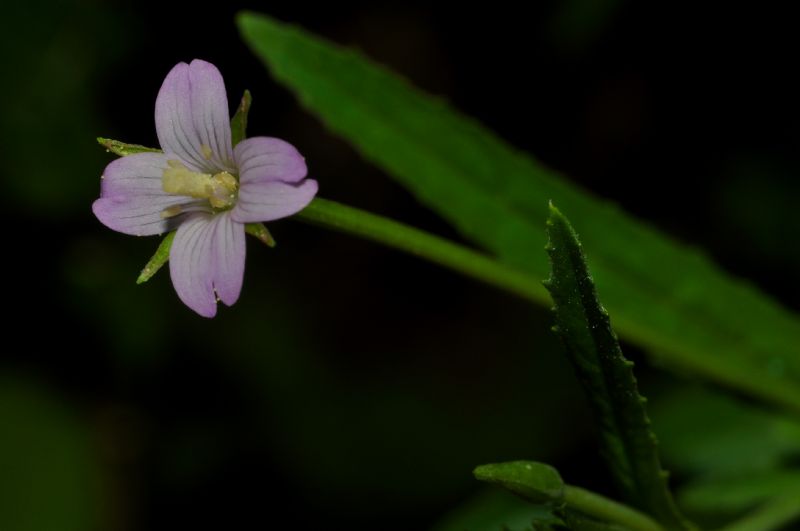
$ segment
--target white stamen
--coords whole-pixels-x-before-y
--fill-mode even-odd
[[[170,160],[162,175],[162,188],[167,194],[183,195],[201,199],[208,199],[211,206],[217,209],[228,208],[235,203],[238,186],[238,180],[228,172],[220,172],[214,175],[190,171],[182,162],[175,160]]]

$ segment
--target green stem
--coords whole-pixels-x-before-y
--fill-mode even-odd
[[[549,298],[543,286],[529,276],[502,264],[486,255],[461,245],[392,220],[332,201],[318,198],[312,201],[305,209],[296,215],[297,218],[325,227],[353,234],[426,259],[460,273],[538,303],[545,303]]]
[[[599,520],[618,524],[633,531],[663,531],[663,527],[649,516],[634,509],[592,492],[579,487],[564,485],[564,501],[568,507]]]
[[[743,518],[723,528],[723,531],[768,531],[779,528],[800,516],[800,502],[796,496],[786,496],[764,504],[754,511]]]

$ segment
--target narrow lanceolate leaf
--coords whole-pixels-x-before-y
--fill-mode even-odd
[[[231,121],[232,144],[235,146],[240,142],[246,138],[246,133],[249,110],[251,106],[252,100],[251,94],[249,90],[245,90],[242,98],[236,112]]]
[[[275,247],[276,243],[270,232],[263,223],[249,223],[245,225],[245,232],[255,237],[269,247]]]
[[[125,156],[138,153],[155,152],[160,152],[160,149],[151,148],[141,145],[124,143],[119,141],[100,137],[96,138],[100,145],[104,147],[110,152],[120,156]]]
[[[548,274],[548,263],[539,251],[545,243],[541,228],[549,198],[568,211],[583,231],[596,278],[620,335],[646,348],[661,360],[687,371],[800,411],[800,320],[751,286],[728,275],[697,250],[682,244],[568,182],[565,178],[503,142],[484,127],[359,54],[265,16],[244,12],[237,20],[245,41],[270,69],[275,78],[295,91],[303,105],[320,117],[331,130],[347,139],[368,159],[414,193],[418,199],[444,217],[468,237],[513,268],[524,272],[537,282]],[[547,294],[543,289],[531,293],[531,300],[547,305]]]
[[[164,264],[166,264],[169,259],[170,250],[176,232],[174,231],[167,234],[163,239],[152,257],[143,269],[137,279],[136,283],[141,284],[148,281]]]
[[[607,312],[600,303],[579,242],[575,233],[565,217],[553,205],[547,223],[548,244],[546,248],[552,264],[552,275],[545,283],[553,298],[557,332],[562,339],[571,360],[593,406],[602,431],[603,452],[627,502],[653,515],[668,528],[682,529],[686,526],[673,501],[667,485],[667,474],[661,469],[655,437],[645,410],[645,399],[639,395],[632,369],[633,364],[623,356]]]

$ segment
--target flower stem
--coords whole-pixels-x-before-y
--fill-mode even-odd
[[[576,486],[564,485],[564,501],[568,507],[604,522],[609,522],[620,525],[627,529],[638,531],[663,531],[663,527],[649,516],[634,509],[588,490]]]
[[[494,286],[534,302],[543,303],[549,300],[547,293],[541,283],[527,274],[511,268],[488,256],[472,249],[412,227],[359,209],[328,200],[316,198],[305,209],[297,214],[297,218],[324,227],[356,235],[414,255],[426,259],[467,276]]]

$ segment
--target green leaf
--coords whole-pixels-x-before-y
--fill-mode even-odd
[[[245,232],[255,237],[267,246],[272,248],[276,246],[276,242],[267,228],[263,223],[249,223],[245,225]]]
[[[138,153],[151,152],[161,152],[161,150],[140,145],[126,143],[115,140],[98,137],[97,140],[100,145],[106,148],[106,150],[120,156],[125,156]]]
[[[252,100],[251,94],[249,90],[245,90],[242,98],[236,112],[231,121],[232,145],[235,146],[240,142],[246,138],[246,133],[249,111],[251,106]]]
[[[608,524],[620,525],[625,529],[643,531],[661,531],[662,527],[647,515],[636,510],[582,488],[565,484],[560,475],[554,468],[546,464],[530,461],[515,461],[511,462],[483,465],[476,468],[473,473],[477,479],[500,486],[536,505],[551,505],[556,509],[557,514],[566,519],[572,516],[574,521],[579,523],[570,529],[609,530]]]
[[[176,231],[174,231],[167,234],[160,243],[156,251],[144,268],[142,270],[136,282],[138,285],[148,281],[169,259],[169,255],[171,247]]]
[[[564,483],[558,471],[551,466],[541,463],[529,461],[514,461],[503,463],[482,465],[477,467],[473,473],[476,479],[501,486],[527,500],[537,504],[548,502],[559,504],[563,503],[564,497]]]
[[[578,239],[567,219],[553,205],[547,223],[548,243],[546,248],[552,264],[552,275],[545,283],[553,298],[556,324],[555,330],[562,339],[573,365],[594,409],[602,430],[602,449],[625,499],[634,506],[646,511],[670,528],[687,528],[669,493],[665,472],[661,470],[655,437],[650,428],[650,422],[645,411],[644,398],[639,395],[632,369],[633,364],[624,358],[615,334],[610,325],[608,313],[600,303]]]
[[[383,169],[463,233],[509,265],[537,280],[546,277],[548,264],[538,251],[544,243],[539,221],[547,216],[546,201],[551,198],[568,211],[583,229],[597,282],[620,334],[674,366],[800,411],[800,325],[795,316],[749,285],[726,274],[701,253],[680,243],[591,195],[504,142],[483,127],[356,52],[342,48],[292,26],[252,13],[241,13],[237,19],[243,38],[279,81],[294,89],[302,104],[320,117],[330,129],[349,140],[367,159]],[[539,290],[533,298],[546,305],[546,292]]]

